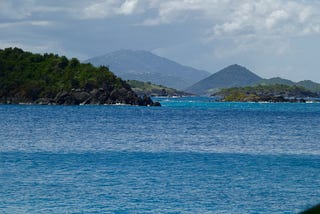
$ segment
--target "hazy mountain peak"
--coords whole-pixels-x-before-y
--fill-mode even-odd
[[[249,85],[258,81],[262,80],[263,79],[243,66],[237,64],[233,64],[224,68],[217,72],[193,85],[186,90],[189,92],[199,94],[205,94],[209,93],[214,92],[222,88],[236,87]]]
[[[156,55],[148,51],[142,50],[137,50],[123,49],[125,50],[120,50],[86,60],[86,62],[89,62],[96,66],[104,65],[109,67],[115,74],[124,79],[129,80],[137,80],[141,81],[150,82],[178,89],[183,89],[206,77],[210,75],[210,73],[187,66],[178,63],[168,59]]]

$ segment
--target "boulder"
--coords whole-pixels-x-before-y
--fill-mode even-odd
[[[85,104],[88,103],[91,97],[92,97],[91,94],[85,91],[76,91],[71,94],[71,95],[74,99],[76,103],[83,104],[81,103]]]

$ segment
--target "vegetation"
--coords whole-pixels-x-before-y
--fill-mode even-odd
[[[320,84],[309,80],[306,80],[298,82],[297,81],[296,85],[304,87],[313,92],[320,94]]]
[[[260,81],[254,84],[255,85],[273,85],[277,84],[286,85],[291,85],[289,86],[295,85],[295,82],[294,82],[290,80],[284,79],[279,77],[275,77],[273,78],[267,79],[263,79]]]
[[[176,96],[185,96],[192,95],[192,94],[181,91],[175,90],[177,89],[170,88],[160,85],[153,84],[150,82],[145,82],[134,80],[128,80],[127,82],[131,87],[134,92],[141,96],[145,95],[150,96],[171,96],[169,97]]]
[[[273,85],[262,85],[242,87],[235,87],[231,88],[223,89],[219,92],[214,94],[214,96],[219,96],[223,97],[223,101],[250,101],[257,102],[262,101],[277,102],[298,101],[311,97],[318,97],[318,95],[308,90],[303,87],[295,85],[291,86],[279,84],[275,84]]]
[[[320,84],[312,81],[308,80],[297,82],[293,82],[293,81],[277,77],[268,79],[264,79],[258,76],[244,67],[237,65],[231,65],[213,74],[209,77],[200,81],[192,86],[186,89],[186,91],[191,92],[197,94],[211,94],[219,92],[222,88],[239,87],[251,86],[266,85],[274,85],[301,86],[307,89],[320,95]]]
[[[297,86],[301,86],[312,92],[314,92],[320,94],[320,84],[309,80],[300,81],[298,82],[294,82],[290,80],[284,79],[277,77],[276,78],[264,79],[259,82],[256,84],[253,85],[272,85],[277,84],[293,86],[295,85]]]
[[[140,104],[138,97],[131,89],[127,83],[114,75],[107,67],[103,66],[97,68],[89,64],[81,64],[77,58],[68,59],[64,56],[60,56],[53,54],[35,54],[24,51],[18,48],[7,48],[3,50],[0,49],[0,102],[5,103],[17,103],[24,102],[33,103],[40,99],[46,99],[59,104],[79,104],[79,102],[85,100],[72,101],[75,94],[69,94],[73,91],[82,92],[82,97],[86,97],[87,103],[92,103],[94,99],[94,104],[110,104],[118,102],[129,104]],[[62,101],[58,103],[58,95],[68,97],[69,101],[67,102]],[[97,88],[100,89],[99,96],[103,95],[103,100],[99,100]]]
[[[263,79],[246,68],[242,66],[235,64],[236,65],[231,65],[223,69],[200,81],[187,89],[187,91],[193,93],[201,95],[204,94],[211,94],[218,91],[223,88],[235,87],[239,87],[251,85],[262,80]]]

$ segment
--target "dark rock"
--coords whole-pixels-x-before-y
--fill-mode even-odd
[[[139,105],[144,106],[153,106],[154,104],[151,98],[147,96],[142,97],[144,98],[140,98]]]
[[[161,106],[160,102],[155,102],[154,101],[153,106]]]
[[[75,98],[73,97],[71,93],[73,92],[69,93],[64,91],[63,92],[59,92],[56,96],[55,99],[54,99],[57,104],[62,105],[77,105],[81,103],[76,102]]]
[[[55,103],[56,102],[52,99],[48,98],[40,98],[36,100],[35,103],[35,104],[44,105],[54,105]]]
[[[146,96],[142,97],[138,97],[132,90],[124,88],[114,89],[110,92],[104,88],[94,89],[87,91],[84,89],[73,89],[69,91],[62,91],[53,96],[54,98],[47,97],[43,97],[36,100],[29,99],[20,94],[10,97],[1,97],[0,103],[9,104],[13,104],[26,103],[44,105],[70,105],[91,104],[95,105],[114,104],[125,104],[129,105],[152,106],[161,106],[159,102],[154,103],[150,97]]]
[[[83,91],[77,91],[72,93],[72,97],[74,98],[76,103],[83,104],[81,103],[85,104],[86,102],[88,103],[91,97],[90,93]]]
[[[95,105],[103,104],[107,104],[107,101],[110,95],[110,93],[104,89],[102,88],[98,88],[100,89],[92,89],[94,90],[90,91],[91,97],[89,105],[90,104],[97,104]]]

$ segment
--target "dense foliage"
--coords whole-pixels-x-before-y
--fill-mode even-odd
[[[309,80],[303,80],[305,81],[301,81],[297,83],[296,84],[296,85],[304,87],[313,92],[320,94],[320,84]]]
[[[64,56],[60,56],[53,54],[35,54],[24,51],[18,48],[7,48],[0,51],[0,98],[2,103],[8,103],[8,100],[19,100],[16,102],[34,102],[40,98],[57,99],[57,95],[69,96],[68,104],[80,104],[71,100],[70,94],[60,94],[63,92],[68,92],[77,90],[79,92],[85,92],[88,94],[79,94],[88,99],[93,96],[91,92],[95,89],[101,89],[99,97],[103,93],[104,100],[100,102],[99,98],[95,97],[96,103],[101,104],[111,104],[117,101],[120,93],[126,97],[119,101],[120,103],[139,104],[137,100],[138,98],[127,83],[114,75],[107,67],[103,66],[97,68],[89,64],[80,63],[76,58],[69,59]],[[99,93],[95,90],[94,97]],[[62,102],[59,104],[65,104]]]
[[[293,86],[278,84],[272,85],[262,85],[242,87],[235,87],[231,88],[223,89],[219,92],[214,94],[215,96],[219,96],[223,97],[225,101],[269,101],[267,100],[276,101],[284,101],[287,99],[304,98],[313,97],[317,97],[317,94],[308,90],[303,87],[294,85]]]
[[[264,79],[259,82],[256,84],[254,85],[273,85],[277,84],[293,86],[295,85],[297,86],[301,86],[312,92],[314,92],[320,94],[320,84],[309,80],[306,80],[297,82],[293,82],[293,81],[277,77],[276,78]]]

